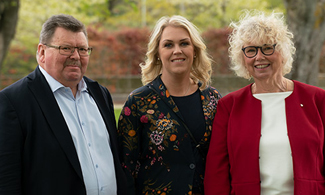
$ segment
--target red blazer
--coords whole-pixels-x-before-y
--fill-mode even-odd
[[[259,149],[259,144],[261,133],[261,114],[262,112],[261,101],[253,97],[251,90],[251,84],[220,99],[217,108],[217,112],[214,120],[210,145],[207,160],[205,178],[205,195],[260,195]],[[324,157],[324,134],[325,112],[325,91],[319,88],[298,82],[294,80],[294,90],[292,94],[285,99],[288,134],[292,152],[294,179],[294,195],[325,195]]]

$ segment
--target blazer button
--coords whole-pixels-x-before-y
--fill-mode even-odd
[[[189,165],[190,169],[195,169],[195,164],[192,163]]]

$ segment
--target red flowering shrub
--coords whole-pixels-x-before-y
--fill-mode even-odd
[[[146,28],[125,28],[114,32],[103,30],[100,25],[88,27],[89,44],[93,49],[86,75],[93,79],[97,80],[106,87],[113,93],[127,93],[141,85],[140,76],[141,74],[139,64],[144,61],[150,30]],[[34,70],[37,65],[35,57],[37,44],[34,48],[27,48],[17,45],[12,45],[1,70],[1,88],[6,86],[21,78]],[[201,34],[207,46],[207,50],[213,61],[213,76],[229,74],[234,74],[229,70],[229,66],[228,47],[229,49],[228,39],[231,29],[226,28],[220,29],[209,29]],[[325,47],[324,45],[320,58],[320,63],[319,67],[320,73],[325,73]]]
[[[96,31],[96,29],[90,27],[88,30],[89,41],[89,45],[93,47],[93,51],[91,55],[90,61],[90,65],[88,69],[88,74],[95,75],[104,75],[108,77],[115,76],[140,75],[140,69],[139,65],[144,59],[146,51],[146,47],[148,40],[149,30],[145,29],[124,29],[120,31],[114,32],[103,31],[101,32]]]
[[[229,69],[229,65],[228,50],[229,46],[228,41],[228,36],[231,32],[232,31],[228,28],[224,28],[220,29],[210,29],[204,32],[203,32],[202,36],[206,43],[208,52],[212,58],[213,60],[212,67],[213,65],[213,75],[222,74],[230,74],[231,72]]]

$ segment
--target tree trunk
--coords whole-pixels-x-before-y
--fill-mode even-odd
[[[113,10],[117,4],[118,2],[118,0],[108,0],[108,9],[110,12],[111,14],[113,11]]]
[[[313,85],[318,85],[318,80],[319,66],[320,56],[324,42],[325,38],[325,0],[284,0],[287,12],[287,21],[289,28],[294,34],[294,41],[296,49],[297,49],[293,64],[293,68],[291,72],[288,76],[289,78]]]
[[[0,90],[2,87],[2,77],[1,79],[2,66],[4,59],[8,51],[11,40],[13,39],[16,31],[16,27],[18,19],[19,1],[20,0],[0,0]]]

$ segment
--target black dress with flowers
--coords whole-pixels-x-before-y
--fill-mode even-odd
[[[135,194],[184,195],[192,194],[193,182],[196,175],[198,162],[206,156],[211,134],[211,127],[216,110],[217,103],[221,96],[217,90],[212,87],[208,87],[200,92],[200,95],[205,122],[205,126],[202,126],[202,137],[199,141],[199,147],[193,147],[193,142],[191,137],[186,129],[185,121],[181,113],[161,80],[159,75],[156,79],[147,85],[134,90],[129,96],[124,106],[119,119],[118,126],[118,130],[122,165],[128,177],[128,182],[127,186],[130,195]],[[193,115],[201,113],[193,110]]]

